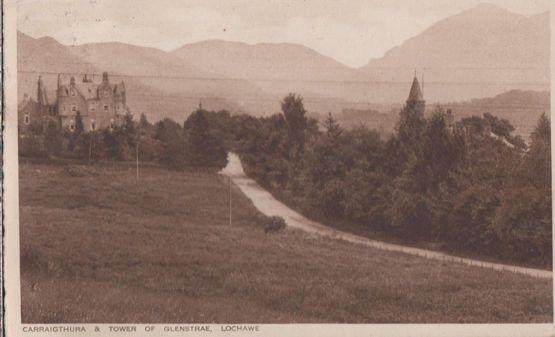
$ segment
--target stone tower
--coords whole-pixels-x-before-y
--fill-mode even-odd
[[[412,107],[414,107],[417,112],[422,115],[424,114],[425,106],[425,100],[423,99],[423,95],[417,77],[415,76],[411,87],[409,95],[406,102],[407,106]]]

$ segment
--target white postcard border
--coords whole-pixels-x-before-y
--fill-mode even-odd
[[[247,324],[251,326],[257,326],[260,331],[252,332],[222,331],[227,326],[231,326],[236,324],[208,324],[213,332],[176,332],[164,331],[164,327],[191,326],[186,324],[21,324],[21,315],[19,265],[19,207],[18,182],[17,102],[17,7],[19,3],[38,0],[5,0],[3,4],[3,49],[4,71],[3,75],[4,117],[3,147],[4,151],[3,185],[4,189],[3,210],[4,224],[4,274],[5,296],[5,328],[8,337],[17,336],[207,336],[239,336],[244,335],[271,336],[393,336],[502,336],[506,337],[529,336],[555,336],[555,328],[553,324],[431,324],[285,324]],[[68,333],[60,332],[24,332],[24,327],[84,327],[87,332]],[[109,332],[110,326],[130,326],[136,328],[136,332]],[[551,63],[555,54],[555,35],[551,33]],[[555,96],[551,94],[551,106],[555,106]],[[551,71],[552,94],[555,76]],[[552,144],[555,144],[555,136],[552,131]],[[552,158],[555,157],[555,149],[552,145]],[[555,121],[551,117],[552,129],[555,125]],[[552,16],[551,23],[552,33],[554,25]],[[195,326],[207,326],[204,324],[196,324]],[[553,204],[555,209],[555,198]]]

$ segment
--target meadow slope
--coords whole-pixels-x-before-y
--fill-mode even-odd
[[[22,323],[189,323],[212,322],[218,323],[251,322],[276,323],[301,322],[377,323],[498,322],[552,322],[552,281],[456,264],[449,264],[393,252],[387,252],[332,239],[314,236],[292,229],[276,234],[265,234],[264,218],[236,188],[232,189],[234,224],[228,225],[228,187],[225,177],[210,173],[174,172],[154,167],[142,169],[140,185],[135,184],[133,168],[122,165],[87,166],[20,163],[20,210]]]

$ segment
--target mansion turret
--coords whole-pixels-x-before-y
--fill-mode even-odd
[[[124,82],[114,84],[109,81],[108,73],[104,72],[101,82],[96,82],[87,74],[78,80],[73,76],[68,78],[58,74],[56,91],[50,97],[55,96],[54,100],[50,101],[47,89],[40,75],[37,82],[37,98],[36,102],[26,95],[24,101],[19,104],[19,123],[21,131],[28,129],[33,125],[42,124],[48,120],[55,120],[64,129],[71,131],[75,130],[76,117],[79,112],[82,119],[85,131],[93,131],[121,125],[124,121],[125,115],[129,112],[126,102],[126,92]]]

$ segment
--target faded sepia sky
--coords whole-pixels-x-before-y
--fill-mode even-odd
[[[184,44],[202,40],[219,39],[251,43],[266,42],[289,42],[303,44],[348,65],[357,67],[366,64],[370,58],[381,57],[385,51],[422,31],[434,23],[446,17],[478,5],[482,0],[293,0],[128,0],[18,0],[18,29],[36,38],[47,35],[65,44],[117,41],[169,50],[173,50]],[[550,0],[492,0],[488,2],[514,12],[528,16],[549,10]]]

